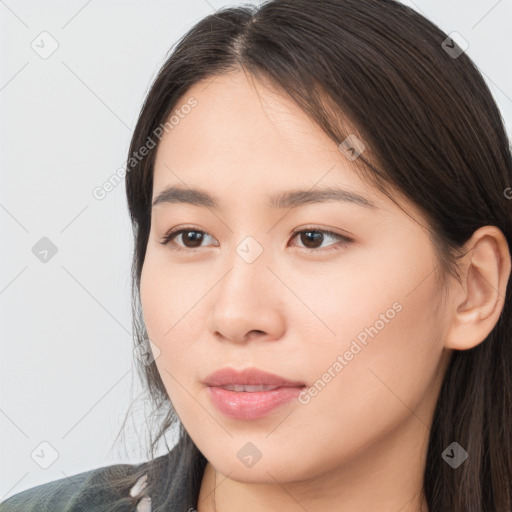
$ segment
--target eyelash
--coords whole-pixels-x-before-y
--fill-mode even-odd
[[[311,227],[307,227],[292,233],[292,240],[298,235],[305,232],[309,232],[320,233],[331,236],[341,242],[341,246],[344,247],[354,240],[334,232],[322,229],[313,226]],[[173,240],[172,239],[181,234],[187,232],[194,232],[208,235],[208,233],[190,226],[176,229],[169,232],[164,236],[159,244],[166,245]],[[335,247],[324,249],[314,249],[303,247],[298,248],[309,253],[320,252],[328,252],[334,250],[339,250],[340,248],[335,246],[338,244],[331,244]],[[185,248],[177,246],[173,250],[188,252],[195,252],[199,248]]]

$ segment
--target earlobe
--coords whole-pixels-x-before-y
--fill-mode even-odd
[[[496,325],[503,309],[507,285],[511,270],[511,258],[507,242],[501,230],[495,226],[485,226],[478,229],[465,244],[467,250],[460,262],[461,279],[462,285],[458,283],[454,284],[450,292],[452,298],[448,302],[453,311],[449,312],[450,316],[450,326],[445,342],[445,347],[456,350],[465,350],[470,349],[483,342]]]

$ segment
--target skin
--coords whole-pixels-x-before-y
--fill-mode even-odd
[[[155,347],[156,364],[170,398],[184,426],[208,462],[201,485],[198,512],[332,510],[394,512],[428,511],[421,489],[429,431],[442,380],[453,350],[466,350],[482,342],[499,319],[511,264],[505,237],[494,225],[480,228],[467,243],[467,254],[460,261],[463,284],[449,278],[446,297],[435,278],[436,256],[419,211],[403,198],[400,203],[414,219],[354,173],[353,165],[338,148],[293,102],[239,71],[196,83],[178,103],[177,108],[193,96],[199,104],[162,138],[157,150],[154,174],[153,198],[169,184],[200,188],[220,198],[221,209],[164,202],[153,207],[150,233],[141,280],[141,301],[148,334]],[[294,400],[256,421],[237,420],[224,416],[211,402],[203,379],[217,369],[255,367],[313,386],[366,327],[373,326],[397,302],[402,307],[325,386],[307,405]],[[309,204],[286,210],[273,210],[266,205],[268,195],[297,188],[308,190],[329,185],[356,192],[376,204],[374,209],[336,201]],[[192,245],[180,234],[165,246],[159,243],[168,231],[177,226],[206,232],[202,241]],[[236,247],[247,236],[253,236],[264,252],[250,264],[237,254]],[[294,231],[312,226],[353,238],[346,246],[327,234],[316,243]],[[236,454],[249,441],[262,453],[260,461],[248,468]]]

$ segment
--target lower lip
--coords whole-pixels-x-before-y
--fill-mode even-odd
[[[282,387],[267,391],[249,392],[242,392],[232,391],[219,387],[209,387],[209,394],[214,405],[224,414],[232,418],[244,420],[251,420],[263,417],[276,408],[295,399],[305,387]]]

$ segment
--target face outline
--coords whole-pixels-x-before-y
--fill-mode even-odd
[[[187,204],[161,203],[153,207],[150,233],[141,278],[141,303],[148,336],[159,352],[155,362],[177,414],[196,445],[221,473],[237,481],[264,483],[302,481],[337,470],[363,475],[369,462],[384,470],[390,453],[404,463],[409,456],[420,469],[426,452],[429,425],[448,359],[442,339],[447,320],[441,315],[442,292],[435,278],[436,257],[428,232],[387,198],[358,178],[344,154],[295,104],[259,85],[257,91],[244,73],[222,75],[194,85],[175,106],[195,97],[198,105],[163,137],[156,152],[153,199],[168,185],[195,187],[220,198],[220,210]],[[214,371],[227,366],[239,369],[253,367],[306,383],[311,391],[321,378],[326,385],[314,395],[314,390],[255,421],[228,419],[212,405],[204,379]],[[309,190],[328,185],[354,192],[377,204],[377,208],[333,201],[280,210],[267,207],[268,196],[293,189]],[[206,232],[202,245],[187,252],[160,243],[168,230],[181,228]],[[307,229],[338,232],[352,240],[345,244],[325,233],[321,247],[309,253],[304,249],[305,238],[293,234]],[[249,264],[236,250],[248,235],[263,249],[260,255]],[[262,456],[252,467],[247,466],[237,454],[250,442]],[[402,447],[389,450],[391,440],[400,435]],[[422,219],[412,204],[406,204],[416,219]],[[184,249],[183,237],[179,235],[173,241]]]

